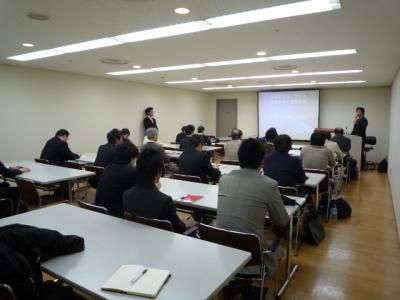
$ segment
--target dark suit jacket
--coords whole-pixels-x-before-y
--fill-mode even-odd
[[[4,176],[5,177],[11,178],[21,174],[22,172],[20,170],[16,169],[8,168],[0,161],[0,175]]]
[[[363,143],[365,143],[366,135],[366,130],[368,125],[368,121],[364,116],[360,118],[359,118],[354,125],[351,135],[356,135],[362,137],[363,141]]]
[[[99,146],[97,154],[94,165],[97,166],[106,167],[112,164],[113,162],[117,147],[116,145],[109,143]]]
[[[41,153],[40,158],[42,159],[46,159],[52,164],[60,164],[65,161],[72,160],[79,158],[79,155],[72,152],[69,147],[67,143],[62,141],[57,137],[54,137],[49,140],[46,143]]]
[[[109,166],[105,169],[103,174],[99,182],[96,193],[95,201],[95,205],[106,207],[109,211],[110,215],[122,218],[124,210],[122,197],[124,192],[136,184],[136,168],[128,165],[120,165],[114,164]]]
[[[149,128],[156,128],[158,129],[156,121],[156,120],[154,117],[152,120],[148,117],[146,117],[143,121],[144,129],[147,130]]]
[[[219,179],[220,175],[220,171],[212,167],[210,160],[207,154],[203,152],[197,151],[194,147],[190,147],[184,151],[181,155],[178,163],[179,169],[179,173],[184,175],[199,176],[204,184],[208,182],[207,176],[211,177],[215,181]]]
[[[145,150],[146,149],[151,149],[155,150],[160,153],[163,158],[164,163],[168,163],[169,162],[169,158],[166,153],[164,148],[159,144],[157,142],[149,141],[149,142],[142,146],[141,151]]]
[[[134,145],[132,141],[128,138],[123,138],[122,143],[123,145],[127,145],[130,146]]]
[[[190,146],[190,138],[192,137],[188,136],[185,136],[180,142],[180,149],[184,150],[185,149],[189,148]]]
[[[264,159],[264,165],[263,169],[265,175],[277,181],[279,186],[284,186],[293,187],[300,183],[304,183],[307,179],[300,160],[298,157],[294,157],[286,153],[278,152],[274,152],[266,155]]]
[[[180,143],[182,139],[183,139],[187,136],[186,135],[184,132],[181,132],[177,134],[175,142],[176,141],[178,143]]]
[[[166,220],[170,221],[175,232],[182,233],[186,228],[184,223],[177,217],[175,205],[171,197],[162,193],[154,186],[145,187],[139,186],[135,186],[127,191],[123,194],[123,202],[124,210],[140,217],[155,219]]]
[[[331,140],[337,143],[340,149],[344,152],[349,152],[351,148],[351,140],[348,138],[340,134],[332,137]]]
[[[203,145],[211,146],[212,145],[211,141],[208,136],[204,135],[199,135],[201,136]]]

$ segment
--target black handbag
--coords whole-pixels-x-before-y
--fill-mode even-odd
[[[305,241],[309,243],[310,245],[314,245],[316,246],[324,239],[325,235],[324,224],[323,226],[322,220],[318,213],[315,210],[314,206],[312,205],[308,207],[308,212],[306,212],[304,216],[303,227],[304,232],[305,236]]]

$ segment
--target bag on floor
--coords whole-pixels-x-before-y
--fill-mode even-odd
[[[312,245],[316,246],[323,240],[325,236],[325,232],[321,217],[319,215],[315,210],[314,206],[312,205],[313,206],[309,207],[309,211],[304,215],[303,228],[305,236],[305,241]]]
[[[358,180],[359,175],[358,171],[357,162],[358,161],[351,157],[349,159],[349,166],[348,175],[351,181],[352,180]]]
[[[387,173],[388,169],[388,163],[387,159],[384,159],[379,163],[378,168],[378,172],[383,173]]]
[[[340,198],[332,199],[329,203],[329,212],[334,203],[335,205],[338,213],[337,218],[340,219],[346,218],[350,217],[352,213],[352,209],[350,205],[348,203],[343,197],[338,197]],[[327,210],[326,208],[328,198],[324,198],[319,202],[319,206],[322,207],[321,210],[325,215]]]

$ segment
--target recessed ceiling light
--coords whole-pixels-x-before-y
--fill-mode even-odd
[[[177,8],[174,10],[176,14],[184,15],[189,13],[191,11],[187,8],[182,7],[178,8]]]
[[[34,44],[30,43],[23,43],[22,46],[30,48],[34,47]]]
[[[104,58],[100,59],[101,62],[106,64],[117,65],[121,65],[128,64],[129,61],[125,59],[115,58]]]
[[[265,56],[267,53],[264,51],[259,51],[255,54],[258,56]]]
[[[192,80],[198,80],[198,78],[197,77],[193,77]]]
[[[318,82],[314,80],[309,82],[312,84],[316,84]]]
[[[117,45],[123,43],[135,42],[160,38],[174,36],[220,28],[229,27],[278,19],[317,13],[326,11],[330,11],[341,8],[340,0],[307,0],[303,1],[247,11],[195,21],[150,29],[146,30],[119,35],[103,39],[113,39],[118,41],[118,43],[105,44],[100,47],[105,47]],[[23,61],[46,57],[41,52],[41,55],[26,56],[22,57],[20,55],[8,57],[8,59],[20,60]],[[79,51],[94,49],[90,44],[90,41],[80,43]],[[67,49],[71,47],[75,49],[75,44],[62,47]],[[55,49],[47,49],[48,53],[52,54],[51,50],[59,51]],[[83,47],[87,42],[88,48]],[[49,17],[44,15],[45,19]],[[68,51],[64,53],[69,53],[72,51]]]
[[[133,65],[132,67],[135,69],[139,69],[142,67],[139,65]]]
[[[292,70],[291,73],[296,74],[300,73],[299,72],[299,70]]]

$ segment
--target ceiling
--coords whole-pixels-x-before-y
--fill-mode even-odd
[[[387,86],[391,84],[400,64],[400,0],[340,0],[342,9],[321,13],[219,29],[80,52],[23,62],[8,60],[10,56],[136,31],[271,6],[295,1],[261,0],[74,0],[0,0],[0,63],[89,75],[203,91],[201,88],[232,85],[283,84],[316,81],[342,81],[367,80],[360,84],[350,84],[345,86]],[[132,69],[133,64],[145,68],[160,67],[256,57],[256,52],[262,50],[267,52],[267,56],[343,49],[357,49],[358,53],[353,55],[283,61],[276,61],[248,64],[159,72],[113,77],[105,73]],[[288,73],[288,71],[276,71],[274,67],[287,64],[297,66],[300,72],[310,72],[361,69],[363,73],[351,74],[246,80],[168,85],[166,81],[189,80],[194,77],[201,79],[263,75]],[[24,15],[29,12],[38,12],[51,16],[49,21],[37,21],[29,19]],[[101,62],[101,58],[115,58],[129,60],[127,65],[108,65]],[[188,7],[191,12],[187,15],[176,15],[173,10],[178,7]],[[35,48],[25,48],[20,44],[29,42],[35,44]],[[343,86],[339,84],[326,86]]]

